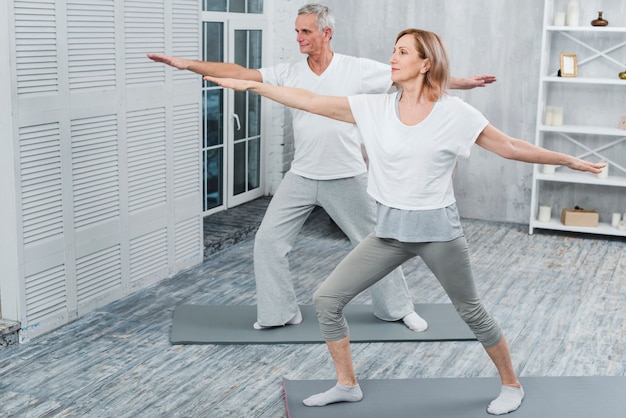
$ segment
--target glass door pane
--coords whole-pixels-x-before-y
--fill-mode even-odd
[[[232,190],[233,196],[248,193],[261,187],[261,98],[257,94],[249,92],[234,92],[233,161],[233,177]],[[262,30],[237,29],[233,31],[234,53],[234,62],[248,68],[260,68],[262,64]]]
[[[202,0],[202,10],[204,11],[229,12],[238,13],[263,14],[263,0]]]
[[[224,204],[225,162],[224,92],[222,88],[213,83],[203,81],[202,93],[203,109],[202,113],[203,141],[202,151],[203,173],[203,210],[206,211]],[[224,24],[220,22],[203,22],[203,47],[202,60],[224,62]]]

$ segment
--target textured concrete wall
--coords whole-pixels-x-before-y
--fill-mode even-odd
[[[368,0],[328,0],[323,2],[332,9],[336,17],[336,24],[333,47],[336,52],[367,57],[386,62],[391,54],[396,34],[407,27],[415,27],[436,31],[446,42],[451,60],[451,72],[455,76],[489,73],[498,76],[498,82],[486,88],[454,92],[480,110],[494,126],[513,136],[533,142],[535,136],[544,0],[515,1],[489,0],[460,1],[456,0],[414,0],[392,1]],[[454,187],[462,217],[507,222],[528,223],[532,177],[532,165],[507,161],[476,146],[470,158],[460,163]],[[277,16],[272,26],[274,39],[274,62],[300,58],[293,29],[297,10],[306,1],[274,1]],[[581,17],[581,22],[592,21],[595,8],[602,11],[602,3],[598,0],[584,2],[588,12]],[[624,26],[625,4],[610,6],[619,10],[610,12],[614,24]],[[566,0],[557,0],[557,8],[565,10]]]

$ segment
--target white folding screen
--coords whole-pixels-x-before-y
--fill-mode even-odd
[[[21,341],[37,336],[112,301],[202,261],[200,78],[193,73],[178,71],[146,59],[146,53],[158,52],[195,58],[200,56],[199,0],[13,0],[9,10],[12,87],[11,107],[16,175],[15,188],[17,212],[19,273],[18,319],[22,324]]]

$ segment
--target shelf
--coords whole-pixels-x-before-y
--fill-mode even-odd
[[[626,130],[616,128],[573,125],[564,125],[558,126],[546,125],[542,125],[538,128],[543,132],[547,132],[566,133],[577,134],[600,135],[609,136],[626,137]]]
[[[626,177],[614,176],[610,176],[605,179],[598,178],[597,175],[588,173],[568,172],[549,174],[545,174],[539,171],[535,175],[536,180],[567,183],[580,184],[585,184],[599,186],[626,187]]]
[[[563,231],[605,235],[620,236],[626,237],[626,232],[613,227],[609,224],[601,223],[596,227],[582,227],[570,226],[562,224],[559,219],[552,218],[549,222],[541,222],[535,219],[532,222],[531,228],[546,229]]]
[[[616,70],[615,78],[603,78],[581,77],[569,77],[547,76],[542,77],[542,81],[547,82],[555,83],[576,84],[582,84],[605,85],[617,85],[626,86],[626,80],[618,78]]]
[[[547,31],[566,32],[587,32],[608,33],[606,32],[615,33],[626,33],[626,27],[604,26],[606,27],[582,26],[547,26],[546,29]]]
[[[544,0],[544,19],[542,27],[541,63],[539,73],[537,115],[534,145],[547,147],[556,151],[563,151],[590,161],[606,161],[609,165],[609,177],[604,179],[595,174],[576,171],[561,167],[551,174],[544,174],[541,163],[533,167],[529,227],[529,233],[535,228],[626,237],[626,233],[605,223],[593,228],[568,226],[561,223],[559,214],[548,222],[538,222],[537,217],[539,202],[548,201],[555,203],[576,200],[580,194],[591,195],[601,217],[613,211],[615,206],[622,206],[623,198],[626,194],[626,130],[620,129],[620,118],[625,115],[621,110],[626,96],[626,80],[620,79],[618,74],[625,69],[626,28],[621,21],[619,25],[601,27],[591,26],[590,21],[582,22],[582,26],[554,26],[555,4],[563,5],[563,0]],[[566,52],[575,53],[579,70],[576,77],[558,77],[559,55]],[[550,105],[555,103],[567,107],[567,124],[556,126],[542,123]]]

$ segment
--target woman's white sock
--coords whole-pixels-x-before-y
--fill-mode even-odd
[[[487,413],[494,415],[500,415],[512,412],[519,408],[524,397],[524,392],[522,387],[518,388],[510,386],[503,385],[499,396],[490,403],[487,409]]]
[[[302,401],[307,406],[324,406],[332,403],[343,402],[356,402],[362,400],[363,394],[358,384],[355,386],[348,386],[337,383],[334,387],[325,392],[313,395]]]

